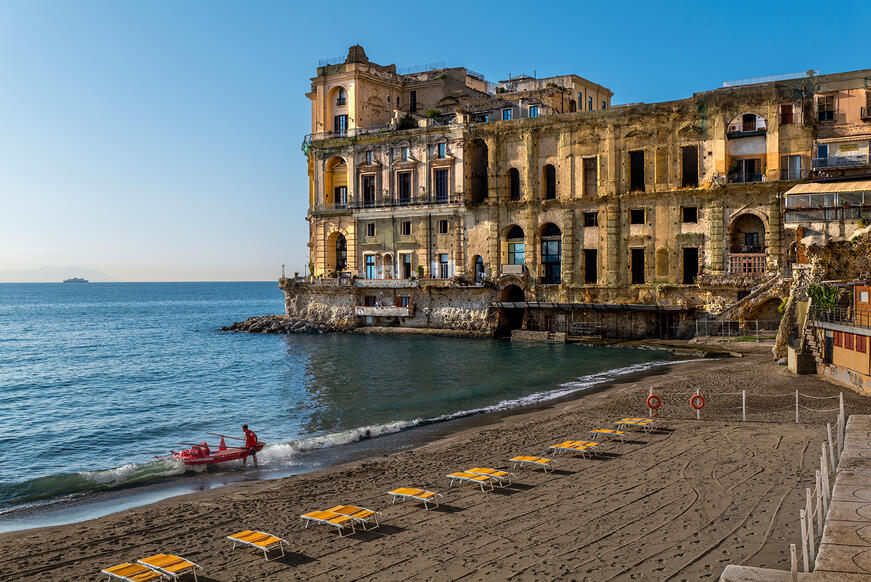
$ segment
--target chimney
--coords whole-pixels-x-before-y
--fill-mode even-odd
[[[347,57],[344,63],[368,63],[369,61],[362,46],[357,43],[349,48]]]

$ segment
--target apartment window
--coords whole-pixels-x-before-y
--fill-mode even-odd
[[[407,279],[411,278],[412,272],[412,255],[409,253],[405,253],[401,255],[400,254],[402,263],[402,278]]]
[[[534,118],[538,117],[539,113],[539,108],[536,104],[535,106],[530,106],[529,109],[529,116],[530,118]]]
[[[344,106],[346,103],[346,94],[344,89],[340,87],[337,92],[337,98],[336,105],[339,106]]]
[[[629,151],[630,173],[630,191],[645,191],[644,163],[644,150]]]
[[[396,307],[403,307],[407,308],[410,304],[410,296],[401,295],[396,297]]]
[[[448,220],[446,219],[440,219],[438,225],[438,233],[441,234],[447,234],[448,232]]]
[[[583,267],[584,271],[584,282],[588,284],[594,284],[598,282],[597,271],[597,249],[584,249],[583,253],[584,263]]]
[[[366,151],[364,154],[364,164],[369,165],[373,163],[374,156],[372,151]]]
[[[844,333],[844,348],[847,350],[854,350],[854,343],[855,335],[852,333]]]
[[[685,146],[681,148],[682,158],[682,187],[688,187],[693,188],[698,187],[699,177],[698,150],[698,146]]]
[[[367,254],[365,257],[365,275],[367,279],[375,279],[376,277],[375,255]],[[371,305],[374,305],[374,301],[373,301]]]
[[[644,284],[645,280],[644,249],[640,248],[633,248],[630,255],[631,261],[631,284]]]
[[[396,105],[397,109],[400,108],[400,98],[401,97],[397,96],[396,101]]]
[[[830,122],[834,121],[835,106],[834,99],[834,95],[818,96],[817,102],[818,122]]]
[[[368,222],[370,223],[366,223],[366,236],[369,237],[374,237],[375,235],[375,223],[373,222]]]
[[[593,99],[592,97],[588,97],[588,110],[592,111],[593,109]]]
[[[683,250],[683,271],[682,284],[695,284],[699,271],[699,249],[695,247],[685,247]]]
[[[376,304],[377,300],[376,296],[371,295],[367,295],[363,297],[363,306],[374,307]],[[368,264],[368,258],[372,256],[373,262],[373,269],[374,267],[374,256],[371,255],[367,255],[367,266]]]
[[[584,227],[598,227],[598,212],[583,212],[583,223]]]
[[[593,157],[588,158],[583,158],[584,195],[591,196],[597,195],[598,169],[597,158]]]
[[[437,144],[437,158],[442,159],[446,158],[446,143],[441,143]]]
[[[404,162],[409,160],[409,147],[401,147],[400,150],[400,160]]]
[[[515,167],[508,170],[509,178],[509,201],[520,201],[521,197],[520,192],[520,181],[519,172]]]
[[[645,209],[632,209],[629,211],[630,225],[639,225],[645,223]]]
[[[334,200],[336,207],[345,207],[347,200],[347,186],[338,186],[334,188]]]
[[[833,345],[836,347],[843,347],[843,338],[844,332],[834,331],[833,336]]]
[[[744,114],[742,118],[742,132],[751,132],[756,131],[757,127],[757,118],[756,114],[751,113],[747,114]]]
[[[399,200],[400,204],[408,204],[411,200],[411,172],[398,172]]]
[[[511,120],[512,118],[512,110],[510,109],[503,109],[502,112],[502,120]]]
[[[783,125],[794,124],[794,113],[793,104],[780,104],[780,124]]]
[[[817,146],[817,157],[820,158],[828,158],[829,148],[830,147],[826,144],[821,144]]]
[[[416,112],[417,108],[417,98],[416,91],[411,91],[410,94],[410,111],[412,112]]]
[[[603,101],[601,103],[601,109],[604,110],[606,109],[606,103],[607,102]]]
[[[411,221],[402,221],[400,227],[400,234],[403,236],[407,236],[411,235]]]
[[[556,197],[556,176],[555,167],[550,164],[544,165],[544,171],[545,199],[548,200],[554,200]]]
[[[682,223],[698,223],[698,208],[694,206],[688,206],[686,207],[682,207]]]
[[[348,121],[348,117],[345,113],[345,115],[336,115],[334,118],[334,131],[342,135],[347,134]]]
[[[448,201],[448,169],[437,169],[434,173],[435,186],[436,202],[443,203]]]
[[[362,184],[363,206],[372,206],[375,202],[375,175],[364,175],[362,178]]]
[[[439,274],[440,278],[447,279],[449,276],[449,270],[448,253],[442,253],[438,255],[439,259]]]
[[[803,176],[802,159],[801,155],[795,154],[797,155],[791,155],[781,156],[781,180],[792,180],[801,179]]]
[[[857,352],[862,353],[867,353],[867,340],[866,336],[857,334],[855,337],[855,347]]]

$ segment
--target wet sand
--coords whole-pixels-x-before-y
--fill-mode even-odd
[[[797,515],[804,502],[804,487],[812,483],[826,423],[837,413],[802,411],[802,423],[795,425],[793,390],[819,397],[837,395],[841,389],[812,377],[796,377],[771,362],[766,346],[731,345],[748,353],[745,358],[675,364],[666,373],[612,385],[606,390],[456,434],[411,451],[349,463],[318,472],[271,481],[255,481],[179,497],[81,523],[0,535],[0,572],[14,580],[98,580],[100,568],[162,552],[180,554],[203,566],[200,581],[292,580],[527,580],[716,580],[727,563],[776,568],[788,568],[788,545],[798,542]],[[485,493],[468,486],[449,489],[445,474],[474,466],[508,467],[507,459],[517,454],[546,455],[548,445],[568,439],[585,439],[590,428],[611,426],[616,417],[644,415],[644,400],[651,385],[664,399],[661,427],[650,434],[633,433],[626,443],[612,442],[598,458],[557,457],[555,474],[520,470],[513,485]],[[320,525],[305,529],[298,514],[346,503],[382,510],[381,528],[344,538]],[[232,550],[224,536],[248,528],[274,532],[290,542],[287,557],[268,562],[250,549]],[[410,502],[391,506],[387,490],[402,486],[420,487],[444,493],[442,508],[428,511]],[[847,413],[871,413],[871,401],[845,390]],[[700,422],[696,421],[687,401],[697,387],[708,399]],[[801,405],[817,409],[835,408],[837,400],[802,400]],[[748,422],[740,423],[740,395],[740,389],[747,389]]]

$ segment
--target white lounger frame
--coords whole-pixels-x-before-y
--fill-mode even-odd
[[[474,479],[457,475],[446,475],[446,477],[450,479],[450,487],[454,486],[456,481],[463,481],[474,484],[479,485],[483,493],[484,492],[494,490],[494,486],[492,482],[493,478],[488,475],[481,475],[479,476],[488,478],[485,480]],[[484,488],[485,483],[489,485],[489,489]],[[469,471],[461,471],[465,473]]]
[[[349,519],[349,521],[339,524],[333,523],[328,520],[301,515],[301,519],[306,520],[305,530],[312,523],[319,523],[337,528],[339,537],[346,537],[355,534],[356,532],[353,519]],[[349,534],[342,535],[342,529],[350,526],[353,531]]]
[[[196,571],[197,569],[202,570],[202,567],[186,559],[179,556],[178,557],[187,562],[191,563],[190,569],[179,573],[174,573],[157,566],[145,563],[140,560],[137,560],[138,563],[147,567],[163,575],[176,581],[177,582],[179,577],[192,572],[194,578],[194,582],[198,582]]]
[[[232,550],[235,551],[237,543],[241,544],[263,551],[264,557],[266,561],[269,561],[268,555],[268,551],[270,551],[277,545],[281,552],[281,557],[285,557],[284,545],[290,545],[286,540],[280,538],[275,542],[267,546],[263,546],[244,540],[230,536],[226,536],[227,538],[233,541],[233,546]],[[257,533],[273,537],[278,537],[268,533],[256,530],[249,530],[253,533]]]
[[[528,466],[534,468],[542,468],[545,473],[554,472],[555,469],[553,465],[553,461],[549,460],[545,462],[528,460],[516,459],[509,459],[509,462],[514,462],[513,469],[517,470],[518,464],[523,468]]]
[[[494,480],[498,481],[500,487],[505,487],[506,485],[503,481],[507,481],[507,485],[511,484],[511,480],[514,474],[506,471],[484,467],[484,469],[490,469],[497,472],[501,473],[505,473],[505,475],[496,475],[489,473],[480,472],[472,469],[467,470],[466,472],[489,477]]]
[[[439,507],[438,497],[442,497],[441,494],[425,490],[420,490],[426,493],[431,493],[432,497],[420,497],[416,495],[392,492],[388,492],[392,497],[392,504],[395,504],[398,497],[401,503],[407,499],[412,499],[424,502],[425,510],[429,511],[428,502],[432,502],[435,508]]]

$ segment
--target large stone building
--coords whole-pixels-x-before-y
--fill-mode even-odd
[[[310,269],[321,280],[307,285],[285,282],[289,313],[319,305],[348,322],[387,323],[423,327],[456,327],[487,332],[520,326],[571,332],[572,325],[592,326],[607,334],[612,320],[615,334],[680,334],[696,309],[737,302],[762,280],[786,269],[794,235],[783,228],[784,193],[813,172],[820,175],[828,168],[820,159],[849,153],[868,161],[870,70],[826,76],[797,75],[793,78],[728,86],[676,101],[611,107],[611,91],[574,74],[540,79],[524,75],[494,84],[466,68],[433,68],[409,74],[369,62],[361,46],[354,46],[344,61],[319,67],[311,85],[312,132],[303,143],[309,170]],[[834,129],[829,119],[849,125],[847,130]],[[862,172],[858,163],[849,166],[850,172]]]

